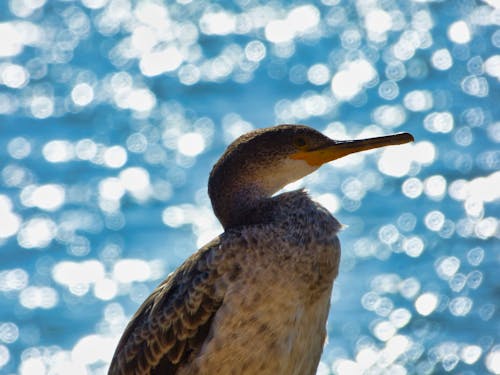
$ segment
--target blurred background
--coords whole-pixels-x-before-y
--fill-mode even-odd
[[[0,373],[28,375],[59,374],[105,374],[117,341],[129,318],[157,284],[195,250],[222,231],[212,212],[206,190],[208,171],[230,141],[250,129],[281,123],[305,123],[336,139],[358,138],[402,131],[413,133],[416,143],[354,155],[331,164],[287,189],[305,187],[347,227],[340,235],[343,251],[340,275],[334,287],[328,337],[318,374],[500,374],[499,264],[500,134],[500,0],[417,1],[373,0],[274,1],[250,0],[223,1],[41,0],[5,0],[0,3]]]

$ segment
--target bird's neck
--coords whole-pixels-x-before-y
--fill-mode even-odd
[[[260,207],[265,206],[272,194],[266,191],[257,185],[247,183],[240,187],[236,186],[231,186],[225,185],[215,194],[211,194],[211,199],[213,208],[216,215],[225,229],[247,224],[256,224],[262,217],[256,217]]]
[[[287,184],[300,178],[318,168],[309,166],[305,163],[298,166],[294,164],[294,169],[290,164],[294,162],[288,159],[275,162],[271,165],[264,160],[249,163],[239,160],[228,160],[223,156],[214,167],[209,178],[209,194],[215,214],[225,229],[237,226],[262,223],[272,211],[273,195]]]

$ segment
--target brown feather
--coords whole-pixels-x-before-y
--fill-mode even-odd
[[[209,331],[207,325],[222,302],[222,297],[217,298],[217,293],[208,293],[214,291],[214,285],[219,277],[214,260],[219,258],[209,254],[216,250],[220,251],[219,238],[204,247],[194,254],[176,271],[157,287],[138,310],[127,327],[116,349],[108,375],[124,374],[151,375],[157,373],[172,375],[176,373],[178,366],[194,352],[199,351]],[[195,276],[201,269],[202,273]]]

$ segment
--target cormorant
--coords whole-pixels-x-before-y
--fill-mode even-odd
[[[307,126],[297,125],[281,125],[253,131],[240,137],[230,145],[211,171],[208,189],[213,208],[225,231],[190,257],[161,283],[145,301],[130,321],[116,349],[109,371],[109,375],[266,375],[315,375],[326,337],[326,325],[333,282],[337,275],[340,256],[340,246],[337,233],[341,226],[330,213],[301,190],[273,195],[286,185],[313,172],[325,163],[355,152],[414,141],[410,134],[404,133],[362,140],[336,141]]]

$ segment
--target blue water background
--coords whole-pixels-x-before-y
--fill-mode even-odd
[[[305,187],[346,226],[340,235],[343,251],[340,274],[335,284],[329,321],[329,335],[318,374],[423,374],[440,373],[473,374],[500,373],[499,270],[500,126],[500,10],[496,1],[283,1],[265,2],[241,0],[234,3],[209,1],[148,2],[120,0],[34,1],[9,0],[0,3],[0,169],[0,374],[105,374],[115,344],[129,318],[158,283],[196,249],[222,230],[211,212],[206,186],[210,168],[230,141],[246,130],[281,123],[305,123],[340,139],[407,131],[415,135],[416,145],[401,146],[398,152],[379,151],[328,165],[293,187]]]

